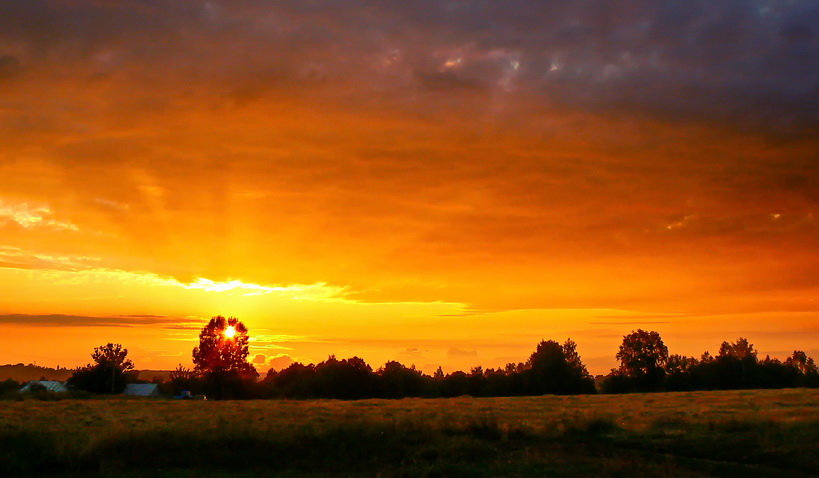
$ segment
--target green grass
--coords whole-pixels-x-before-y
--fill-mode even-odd
[[[39,473],[112,476],[496,476],[809,476],[819,475],[819,390],[779,390],[556,397],[422,399],[343,401],[283,401],[201,402],[121,399],[5,402],[0,405],[0,470],[11,476]]]

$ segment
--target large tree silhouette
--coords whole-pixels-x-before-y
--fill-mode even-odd
[[[619,372],[625,376],[635,380],[638,389],[652,389],[657,387],[661,382],[665,374],[665,368],[668,358],[668,350],[658,332],[639,329],[625,336],[616,357],[621,363]]]
[[[527,369],[525,375],[526,393],[535,394],[563,394],[593,392],[594,388],[593,381],[584,366],[576,349],[576,343],[569,338],[562,346],[554,340],[541,341],[525,365]]]
[[[201,331],[199,335],[199,345],[193,349],[193,360],[196,372],[203,375],[206,379],[208,391],[215,398],[227,398],[241,395],[242,381],[254,379],[258,374],[255,369],[247,360],[249,353],[249,339],[247,327],[235,317],[214,316]]]
[[[113,394],[122,392],[130,378],[128,372],[134,369],[134,363],[127,357],[128,351],[119,344],[109,343],[95,348],[91,356],[95,363],[87,365],[77,370],[68,381],[70,386],[95,393],[106,394]]]

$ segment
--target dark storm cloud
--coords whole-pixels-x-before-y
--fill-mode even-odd
[[[22,66],[19,60],[16,56],[10,55],[0,55],[0,81],[10,78],[14,77],[22,71]]]
[[[43,67],[70,61],[66,74],[78,68],[88,75],[127,74],[158,83],[183,77],[185,89],[205,84],[225,89],[225,97],[249,102],[285,85],[292,93],[331,86],[334,97],[368,97],[378,91],[383,101],[404,101],[408,92],[507,94],[523,93],[527,104],[558,104],[591,111],[651,115],[669,120],[734,121],[736,126],[795,132],[817,125],[819,88],[819,3],[814,1],[732,0],[713,2],[695,0],[546,2],[538,0],[486,1],[381,1],[351,2],[336,0],[298,2],[236,1],[65,2],[20,0],[4,2],[0,9],[0,37],[14,50],[12,58]]]

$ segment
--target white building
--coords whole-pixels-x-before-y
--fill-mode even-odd
[[[150,383],[144,384],[127,384],[123,392],[124,395],[132,396],[149,397],[159,397],[160,395],[158,385]]]
[[[58,393],[67,393],[69,390],[64,382],[44,380],[35,380],[27,383],[18,391],[21,393],[31,392],[41,387],[47,391]]]

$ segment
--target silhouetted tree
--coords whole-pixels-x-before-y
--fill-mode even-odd
[[[334,356],[330,356],[327,360],[318,364],[314,369],[314,377],[315,383],[312,392],[313,396],[330,398],[353,399],[372,397],[375,391],[375,378],[371,368],[362,358],[354,357],[348,359],[338,360]]]
[[[95,348],[91,356],[94,361],[97,365],[112,366],[124,371],[133,370],[134,366],[133,362],[127,358],[128,351],[119,344],[108,343],[108,344]]]
[[[676,391],[693,390],[695,386],[692,379],[691,372],[699,363],[695,358],[675,354],[669,356],[665,367],[666,373],[666,390]]]
[[[21,385],[20,383],[10,378],[0,382],[0,395],[4,395],[12,392],[16,392],[20,389]]]
[[[819,386],[819,375],[813,362],[804,352],[796,352],[784,362],[770,356],[760,361],[755,347],[746,338],[740,338],[733,342],[723,342],[716,357],[711,356],[708,352],[703,353],[699,361],[690,357],[673,355],[668,358],[665,368],[666,372],[665,386],[666,390],[703,390],[765,388],[781,388],[799,386],[814,387]],[[620,370],[616,370],[604,379],[603,388],[605,392],[610,393],[633,391],[637,389],[632,380]]]
[[[620,372],[627,377],[634,380],[635,388],[643,391],[656,390],[660,385],[665,374],[664,368],[668,359],[668,350],[658,332],[639,329],[625,336],[616,357],[620,362]]]
[[[569,372],[569,376],[572,384],[571,389],[568,393],[595,393],[596,391],[593,378],[582,361],[577,349],[577,344],[569,337],[562,346]]]
[[[719,352],[715,360],[717,385],[713,388],[728,389],[750,388],[762,385],[754,381],[754,373],[758,368],[757,352],[746,338],[738,338],[733,344],[725,341],[721,344]]]
[[[433,376],[433,379],[439,381],[444,379],[445,375],[441,366],[438,366]]]
[[[577,353],[575,343],[569,340],[562,346],[554,342],[543,342],[527,363],[509,364],[503,369],[475,367],[468,374],[460,371],[445,375],[440,366],[432,376],[424,374],[413,366],[408,367],[396,361],[389,361],[375,372],[359,357],[340,360],[333,356],[317,364],[304,365],[300,363],[294,363],[281,371],[269,370],[260,388],[264,396],[298,398],[339,398],[346,399],[378,396],[386,398],[455,396],[463,395],[482,396],[498,396],[521,395],[528,393],[595,393],[594,383]]]
[[[371,397],[399,398],[413,396],[431,397],[468,395],[477,396],[503,396],[552,393],[557,394],[596,393],[595,382],[582,362],[575,342],[569,339],[562,344],[552,340],[542,340],[526,362],[507,364],[502,368],[473,367],[469,373],[459,371],[445,375],[440,366],[431,377],[413,367],[407,367],[396,361],[389,361],[375,372],[361,357],[338,360],[334,355],[316,365],[295,363],[280,371],[270,369],[258,387],[248,386],[246,396],[267,397],[353,399]],[[622,393],[638,391],[719,389],[730,388],[771,388],[801,386],[819,386],[819,372],[814,361],[803,352],[797,351],[784,362],[768,357],[758,361],[756,349],[743,337],[732,343],[723,341],[717,358],[704,351],[700,359],[679,355],[670,355],[658,332],[638,330],[625,336],[617,354],[621,366],[604,377],[598,376],[601,390],[606,393]],[[203,373],[209,373],[201,363],[222,363],[221,370],[240,375],[248,367],[246,329],[237,320],[214,317],[200,335],[202,347],[196,347],[195,352],[201,359],[197,364]],[[172,375],[172,380],[182,380],[190,376],[192,372],[180,366]],[[208,349],[217,358],[206,361]],[[230,335],[223,332],[231,326],[235,328]],[[222,347],[235,347],[239,350],[224,351]],[[100,356],[117,357],[116,352]],[[239,364],[232,368],[225,363]]]
[[[457,371],[447,375],[444,379],[443,383],[441,386],[443,396],[450,397],[460,396],[469,394],[469,378],[465,372],[461,371]]]
[[[186,367],[181,364],[179,364],[176,369],[170,372],[169,377],[170,381],[185,380],[189,380],[195,377],[196,373],[192,370]]]
[[[199,345],[193,349],[193,360],[195,367],[195,371],[204,377],[208,394],[217,399],[228,398],[244,398],[245,391],[252,383],[258,375],[255,369],[247,360],[249,353],[249,342],[248,331],[245,325],[235,317],[214,316],[201,331],[199,335]]]
[[[562,346],[563,352],[567,363],[570,369],[575,370],[580,376],[590,376],[577,351],[577,344],[569,337]]]
[[[396,361],[390,361],[378,370],[380,396],[387,398],[401,398],[411,396],[422,396],[425,389],[424,378],[423,374],[414,367],[407,367]]]
[[[201,382],[198,378],[196,372],[180,364],[179,364],[176,369],[170,372],[169,379],[161,388],[163,393],[171,395],[178,395],[185,391],[189,391],[192,393],[201,393],[203,389]]]
[[[745,338],[738,338],[736,342],[731,343],[724,341],[721,345],[717,359],[730,357],[735,359],[756,362],[757,358],[757,352],[752,344]]]
[[[528,394],[556,394],[589,393],[594,391],[593,381],[581,361],[576,351],[576,344],[569,339],[563,346],[552,340],[540,342],[526,364],[526,369],[523,373],[524,390]]]
[[[482,386],[480,392],[481,396],[511,396],[520,394],[520,385],[514,380],[516,376],[507,375],[504,369],[499,368],[497,369],[488,368],[483,373]]]
[[[280,371],[270,370],[265,379],[265,385],[270,387],[272,396],[277,396],[291,398],[307,398],[316,397],[315,390],[315,368],[314,364],[306,365],[298,362],[294,362],[284,369]]]
[[[95,348],[91,355],[94,362],[79,369],[69,378],[68,383],[71,387],[99,394],[112,394],[121,393],[127,383],[136,380],[134,374],[129,372],[133,370],[134,364],[127,356],[128,351],[119,344],[109,343]]]
[[[620,369],[612,369],[610,373],[601,379],[601,392],[607,394],[621,394],[634,392],[636,388],[634,379],[629,377]]]
[[[799,350],[793,352],[792,356],[786,359],[786,365],[792,367],[798,371],[803,375],[817,374],[817,367],[813,359],[807,355],[804,351],[797,351]]]
[[[819,370],[816,365],[813,358],[810,357],[803,351],[798,350],[793,352],[792,356],[786,359],[785,365],[793,370],[797,372],[795,376],[795,382],[796,386],[817,388],[819,385]]]

